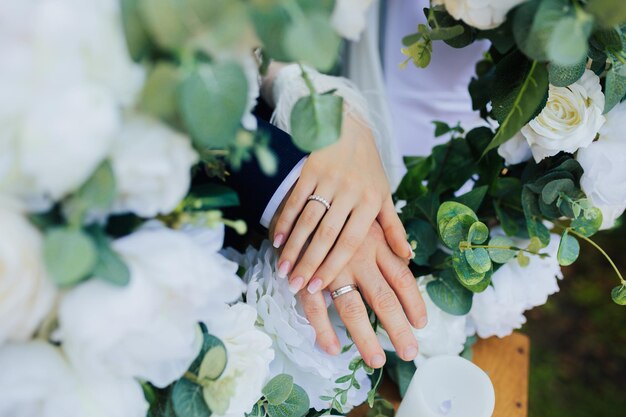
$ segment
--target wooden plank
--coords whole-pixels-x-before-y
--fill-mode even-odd
[[[474,346],[473,362],[486,372],[493,382],[496,396],[496,403],[493,417],[527,417],[528,411],[528,379],[530,342],[526,335],[519,333],[515,333],[503,339],[493,338],[478,341]],[[380,389],[381,396],[393,403],[395,410],[399,406],[401,399],[397,388],[389,379],[385,378]],[[352,410],[348,417],[365,417],[369,409],[366,403]]]

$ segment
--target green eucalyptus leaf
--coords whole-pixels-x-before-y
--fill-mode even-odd
[[[140,0],[121,0],[121,6],[122,22],[124,30],[127,47],[130,54],[134,61],[139,62],[148,52],[150,48],[150,42],[148,34],[145,29],[142,22],[139,7]]]
[[[184,9],[180,1],[166,0],[138,0],[138,10],[140,21],[144,23],[146,29],[149,33],[152,40],[161,48],[171,50],[176,50],[184,45],[191,32],[192,28],[188,26],[189,21],[184,21],[181,14]]]
[[[530,262],[530,258],[527,256],[521,251],[518,252],[517,258],[518,264],[522,267],[526,267],[528,266]]]
[[[183,81],[180,88],[179,101],[180,110],[185,124],[191,134],[194,144],[200,148],[223,148],[232,143],[247,106],[248,82],[241,66],[233,62],[222,62],[213,64],[202,64]]]
[[[200,370],[200,367],[206,353],[211,349],[216,346],[221,345],[223,346],[223,342],[215,336],[210,334],[206,331],[206,328],[202,327],[203,330],[202,335],[203,339],[202,346],[198,355],[194,361],[189,368],[189,371],[195,374],[198,374]]]
[[[624,6],[623,0],[588,0],[586,10],[593,15],[598,23],[605,27],[611,27],[626,22],[626,9]]]
[[[61,287],[68,287],[76,284],[88,276],[93,270],[96,264],[98,257],[97,248],[92,238],[82,230],[63,227],[56,227],[46,231],[43,244],[43,254],[48,273],[54,282]]]
[[[550,63],[548,67],[549,77],[549,83],[557,87],[566,87],[574,83],[580,79],[584,73],[587,61],[586,57],[576,64],[563,66],[555,63]]]
[[[570,225],[573,230],[582,235],[588,237],[593,235],[600,229],[603,220],[602,213],[598,208],[593,207],[593,208],[585,210],[581,215],[575,218]]]
[[[445,245],[452,249],[455,249],[459,247],[460,243],[466,240],[471,227],[476,221],[475,217],[470,215],[462,214],[451,219],[446,225],[440,234],[441,238]]]
[[[503,208],[497,201],[494,201],[494,207],[497,217],[504,232],[509,236],[514,236],[518,234],[520,227],[516,219],[511,216],[508,211]]]
[[[457,275],[460,282],[465,286],[473,286],[478,284],[486,277],[486,273],[482,272],[478,272],[471,267],[463,253],[457,251],[454,252],[452,257],[453,263],[453,267]]]
[[[462,35],[465,30],[462,24],[458,24],[454,26],[444,27],[440,27],[432,29],[430,33],[430,38],[433,40],[449,40]]]
[[[469,249],[462,251],[465,258],[470,267],[475,271],[479,273],[486,273],[491,270],[492,266],[491,260],[488,251],[484,248],[476,248],[474,249]]]
[[[65,212],[69,223],[73,225],[80,226],[83,222],[84,216],[91,210],[96,211],[105,211],[110,207],[114,200],[116,195],[116,185],[114,173],[110,162],[104,161],[100,165],[86,182],[72,195],[68,199],[64,206]]]
[[[437,234],[431,224],[426,221],[419,219],[414,219],[405,225],[405,227],[409,242],[414,243],[415,247],[413,250],[415,255],[412,260],[413,263],[424,266],[428,265],[428,260],[433,253],[437,250],[438,238]]]
[[[468,241],[475,244],[480,244],[484,242],[488,239],[489,235],[489,230],[487,226],[479,221],[472,224],[469,230],[468,235]]]
[[[493,273],[493,269],[490,269],[484,276],[482,280],[475,284],[469,285],[463,282],[460,282],[464,287],[473,293],[480,293],[487,289],[490,286]]]
[[[409,201],[418,198],[426,193],[426,188],[423,184],[432,169],[433,162],[432,158],[422,157],[411,158],[411,163],[407,165],[407,172],[401,181],[396,192],[397,198]]]
[[[622,306],[626,305],[626,285],[622,284],[622,285],[617,286],[612,289],[611,294],[612,300],[617,304]]]
[[[339,53],[339,48],[341,44],[341,39],[332,28],[330,21],[327,17],[320,13],[312,13],[304,19],[300,19],[289,26],[286,31],[285,36],[283,40],[287,53],[295,60],[306,63],[322,71],[327,71],[332,68]]]
[[[188,197],[184,200],[183,205],[185,211],[206,211],[221,208],[238,206],[240,203],[237,193],[229,187],[219,184],[203,184],[192,188]]]
[[[565,266],[570,265],[576,261],[579,255],[580,250],[580,246],[578,240],[574,237],[570,235],[565,231],[562,235],[557,254],[557,258],[560,265]]]
[[[122,258],[112,249],[110,240],[101,228],[93,227],[89,231],[92,238],[96,246],[97,254],[97,260],[92,273],[94,277],[104,280],[114,285],[123,286],[127,285],[130,281],[130,270]]]
[[[515,10],[513,22],[513,32],[517,45],[524,54],[534,60],[543,61],[547,61],[548,59],[546,48],[554,30],[556,23],[562,19],[573,15],[574,10],[569,0],[532,0],[524,3]]]
[[[316,94],[309,96],[303,97],[298,100],[293,108],[291,115],[291,124],[293,141],[300,149],[306,152],[312,152],[334,143],[339,139],[341,132],[343,109],[343,99],[339,96],[327,94],[323,95]]]
[[[219,343],[216,343],[205,352],[199,367],[198,376],[201,380],[217,380],[226,368],[227,362],[227,353],[224,344],[218,340]]]
[[[203,390],[202,386],[196,384],[185,378],[180,378],[173,386],[171,393],[172,406],[177,416],[210,417],[212,414],[203,397]]]
[[[294,387],[293,379],[292,375],[282,374],[277,375],[268,382],[263,389],[262,392],[269,404],[274,405],[279,405],[286,401],[289,397]]]
[[[466,314],[470,311],[472,304],[473,294],[459,283],[454,272],[448,269],[443,271],[436,279],[428,283],[426,287],[429,296],[436,305],[444,311],[450,314],[461,316]]]
[[[527,225],[527,229],[530,237],[536,237],[540,240],[544,247],[548,245],[550,241],[550,232],[548,228],[544,225],[541,219],[534,219],[536,218],[528,219],[528,217],[526,221]]]
[[[138,109],[145,113],[149,114],[170,123],[174,123],[178,116],[178,89],[181,78],[178,68],[174,65],[168,62],[160,61],[151,70],[145,83],[138,102]]]
[[[623,99],[626,94],[626,76],[619,71],[626,66],[614,60],[612,65],[606,75],[605,102],[604,113],[606,114],[611,110]]]
[[[542,190],[541,195],[543,202],[547,204],[551,204],[555,202],[561,193],[568,195],[571,195],[576,192],[576,188],[574,182],[569,179],[560,179],[549,182]]]
[[[530,252],[533,253],[538,254],[540,250],[544,247],[543,244],[537,236],[531,238],[529,243],[526,249]]]
[[[437,212],[436,220],[439,232],[441,233],[449,221],[458,216],[463,215],[471,217],[476,221],[478,221],[478,218],[474,212],[468,207],[460,203],[452,201],[448,201],[441,204]]]
[[[267,409],[267,413],[269,417],[303,417],[309,410],[310,404],[309,399],[305,391],[298,385],[294,384],[291,392],[288,397],[283,403],[276,405],[268,404]]]
[[[593,27],[593,18],[585,13],[581,12],[573,16],[560,19],[556,24],[552,32],[546,48],[549,59],[558,65],[567,66],[576,64],[586,58],[588,49],[588,40],[591,34]]]
[[[508,249],[510,247],[514,246],[514,242],[510,238],[503,236],[493,236],[489,242],[488,246],[491,246],[488,250],[489,255],[492,260],[497,263],[504,264],[514,258],[516,254],[516,250]]]

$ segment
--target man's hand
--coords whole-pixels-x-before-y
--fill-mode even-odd
[[[350,284],[356,284],[360,291],[352,291],[338,297],[334,301],[338,312],[363,358],[370,367],[379,368],[385,364],[385,356],[371,325],[364,302],[371,306],[388,334],[400,358],[407,361],[415,358],[418,353],[418,344],[410,327],[423,328],[427,322],[425,307],[415,279],[404,260],[393,253],[387,243],[382,229],[378,222],[374,222],[363,242],[346,266],[328,288],[331,291]],[[316,331],[318,345],[331,354],[339,354],[341,346],[329,319],[323,294],[319,292],[312,294],[303,288],[298,294],[302,303],[305,314]]]

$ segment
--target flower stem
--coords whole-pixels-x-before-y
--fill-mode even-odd
[[[622,285],[626,286],[626,281],[613,261],[610,256],[606,253],[604,249],[591,239],[583,235],[568,227],[569,228],[565,228],[566,231],[584,240],[598,250],[607,260],[616,273],[622,284]]]
[[[183,374],[183,377],[194,383],[198,385],[202,385],[201,381],[199,380],[198,376],[191,372],[187,371]]]

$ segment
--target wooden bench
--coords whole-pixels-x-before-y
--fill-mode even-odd
[[[528,417],[528,384],[529,354],[530,344],[527,336],[520,333],[514,333],[510,336],[500,339],[495,337],[478,341],[474,346],[473,362],[486,372],[490,377],[494,385],[496,401],[493,417]],[[399,406],[401,399],[397,388],[389,379],[384,379],[379,393],[394,405],[395,410]],[[350,413],[348,417],[365,417],[369,408],[366,403],[356,408]]]

